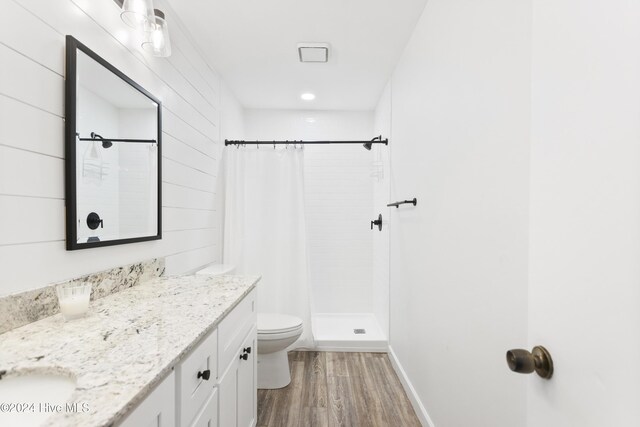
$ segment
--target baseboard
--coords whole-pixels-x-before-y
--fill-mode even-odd
[[[422,425],[428,427],[435,427],[424,406],[420,400],[412,384],[402,366],[396,356],[391,346],[388,346],[388,353],[392,366],[397,374],[410,401]]]
[[[338,345],[328,344],[317,344],[314,349],[314,351],[335,352],[350,352],[373,353],[387,353],[387,348],[380,346],[351,346],[347,344],[346,345],[342,344]]]

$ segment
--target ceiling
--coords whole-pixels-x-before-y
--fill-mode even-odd
[[[194,38],[208,61],[221,75],[245,108],[349,110],[373,110],[379,97],[417,22],[427,0],[169,0],[171,6]],[[329,63],[299,63],[297,48],[298,42],[330,43]],[[315,93],[315,101],[302,101],[299,96],[305,92]]]

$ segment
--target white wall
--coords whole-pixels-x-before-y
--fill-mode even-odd
[[[530,102],[531,3],[506,0],[430,0],[392,77],[391,200],[417,197],[419,205],[390,211],[391,288],[390,347],[436,427],[492,426],[509,427],[526,425],[525,380],[506,369],[505,350],[522,347],[527,334],[528,181]]]
[[[217,206],[216,185],[221,145],[219,141],[220,79],[194,47],[164,1],[157,0],[157,6],[166,11],[171,27],[173,54],[169,59],[154,58],[140,52],[138,35],[123,24],[119,16],[119,9],[113,1],[57,0],[18,0],[4,2],[0,20],[0,141],[0,295],[40,287],[55,281],[156,256],[167,256],[167,273],[180,273],[220,259],[220,231],[216,214]],[[163,101],[163,239],[159,241],[70,252],[65,251],[64,174],[64,37],[71,34]]]
[[[371,174],[372,154],[359,145],[307,145],[305,149],[305,188],[311,280],[314,312],[344,313],[373,311],[372,265],[372,234],[370,227],[373,191]],[[372,138],[373,112],[258,110],[247,109],[245,117],[246,139],[334,140],[345,139],[367,140]]]
[[[600,1],[535,0],[533,11],[533,79],[531,175],[530,345],[544,344],[551,352],[556,368],[552,381],[529,380],[528,425],[532,427],[605,426],[631,427],[640,425],[640,333],[640,85],[640,55],[637,47],[640,36],[640,3],[621,0]]]
[[[221,105],[220,128],[220,139],[222,142],[226,139],[243,139],[245,130],[244,113],[244,109],[226,83],[223,81],[221,85]],[[223,159],[224,154],[221,150],[220,156],[221,160],[220,164],[219,177],[216,188],[216,192],[218,197],[218,205],[216,213],[217,218],[217,222],[220,226],[220,232],[218,241],[221,249],[224,248],[224,224],[225,202],[226,198],[225,191],[225,177],[226,171]],[[219,261],[223,263],[222,251]]]

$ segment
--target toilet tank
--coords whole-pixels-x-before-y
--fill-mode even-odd
[[[211,264],[194,273],[197,275],[201,275],[218,276],[225,275],[234,274],[235,270],[235,266],[230,264]]]

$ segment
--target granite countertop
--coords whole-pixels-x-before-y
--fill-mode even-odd
[[[10,331],[0,335],[0,372],[5,377],[32,372],[62,373],[76,378],[76,388],[69,402],[79,402],[88,404],[89,412],[54,413],[46,421],[47,426],[108,426],[120,421],[132,410],[209,331],[213,330],[229,311],[254,288],[260,276],[170,276],[155,279],[92,302],[87,317],[67,322],[58,314]]]

